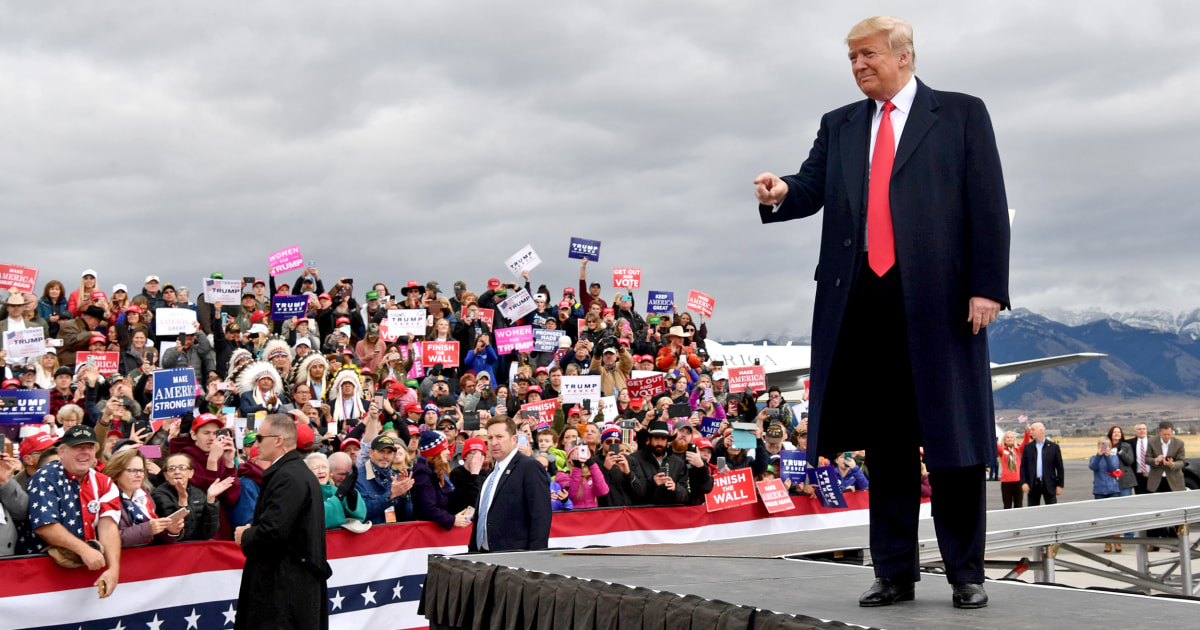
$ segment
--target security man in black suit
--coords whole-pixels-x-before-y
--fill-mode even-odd
[[[469,548],[471,552],[486,552],[547,549],[552,515],[549,479],[545,469],[535,460],[517,452],[517,430],[515,422],[507,416],[496,416],[487,422],[488,444],[493,463],[492,471],[484,482],[477,502]]]

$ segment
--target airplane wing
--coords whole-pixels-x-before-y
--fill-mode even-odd
[[[1084,361],[1100,358],[1108,355],[1100,353],[1078,353],[1010,363],[993,365],[991,369],[991,377],[1025,374],[1030,372],[1062,366]]]
[[[804,387],[804,380],[808,378],[810,371],[809,367],[801,368],[787,369],[779,371],[770,371],[766,373],[766,381],[768,388],[774,386],[778,387],[783,392],[803,391]]]

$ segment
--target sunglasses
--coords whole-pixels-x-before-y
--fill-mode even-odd
[[[255,437],[256,442],[260,442],[267,438],[283,437],[278,435],[268,435],[260,434]]]

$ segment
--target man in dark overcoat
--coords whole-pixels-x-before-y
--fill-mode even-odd
[[[327,581],[332,572],[326,560],[324,502],[318,482],[296,450],[296,427],[290,416],[275,414],[267,416],[257,435],[260,458],[272,462],[264,473],[252,523],[235,529],[235,541],[240,544],[246,558],[238,601],[235,628],[244,630],[279,629],[328,629],[328,610]]]
[[[768,223],[810,216],[824,208],[813,324],[808,456],[812,464],[818,455],[865,448],[871,477],[870,544],[877,582],[859,599],[862,606],[879,606],[912,599],[918,573],[917,532],[922,444],[932,487],[935,528],[956,607],[979,608],[988,602],[983,587],[984,465],[996,455],[986,327],[1008,305],[1009,222],[1002,171],[988,111],[980,99],[964,94],[934,91],[916,78],[911,25],[896,18],[876,17],[857,24],[846,39],[855,82],[868,98],[825,114],[809,156],[797,174],[781,178],[766,172],[755,179],[761,221]]]

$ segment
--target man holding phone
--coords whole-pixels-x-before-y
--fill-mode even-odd
[[[665,421],[656,420],[649,423],[649,437],[647,448],[643,448],[634,453],[631,462],[631,486],[633,499],[637,505],[687,505],[689,498],[687,476],[687,463],[682,457],[668,451],[672,431]]]

